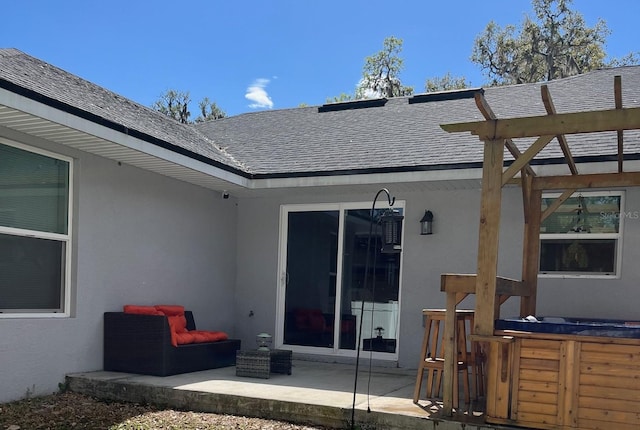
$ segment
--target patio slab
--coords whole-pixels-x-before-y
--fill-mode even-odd
[[[104,399],[156,404],[178,409],[249,416],[349,429],[351,422],[355,369],[355,365],[294,360],[292,375],[272,374],[269,380],[235,376],[235,367],[224,368],[164,377],[100,371],[72,374],[67,376],[68,387],[73,391]],[[511,428],[485,424],[481,411],[462,412],[451,418],[440,417],[441,403],[422,400],[418,406],[412,402],[415,379],[415,370],[391,368],[373,368],[370,375],[368,366],[359,366],[355,405],[355,424],[364,429],[395,429],[482,430]]]

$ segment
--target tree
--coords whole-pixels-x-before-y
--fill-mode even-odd
[[[570,9],[571,0],[532,0],[536,20],[526,16],[519,28],[509,25],[502,29],[493,20],[475,40],[471,60],[480,65],[492,84],[513,84],[546,81],[582,73],[606,66],[604,46],[606,38],[610,33],[604,21],[600,20],[592,27],[587,26],[582,15]],[[608,64],[620,64],[620,61],[633,61],[635,56],[631,55],[621,60],[613,60]]]
[[[182,123],[187,124],[194,123],[188,118],[192,115],[188,106],[191,101],[189,93],[170,89],[161,95],[159,100],[153,103],[151,107],[156,110]],[[215,102],[211,102],[206,96],[199,104],[201,115],[194,122],[204,122],[211,119],[225,118],[225,113],[219,108]]]
[[[328,98],[326,99],[326,103],[333,103],[346,102],[354,100],[354,97],[351,95],[346,93],[342,93],[338,96],[336,96],[332,98]]]
[[[366,57],[363,69],[363,78],[356,90],[356,99],[376,97],[392,97],[410,95],[413,93],[413,87],[403,86],[399,78],[400,73],[404,67],[403,60],[399,55],[402,50],[403,40],[392,36],[384,39],[383,45],[383,49],[374,55]]]
[[[444,76],[440,77],[436,77],[427,79],[425,83],[425,91],[428,92],[446,91],[453,90],[468,88],[470,85],[464,77],[452,77],[448,71]]]
[[[392,36],[384,39],[383,45],[383,49],[374,55],[365,57],[365,63],[363,67],[362,78],[360,82],[357,86],[354,95],[342,93],[338,96],[332,97],[326,99],[327,103],[345,102],[360,99],[411,95],[413,92],[413,87],[403,86],[399,78],[400,71],[404,68],[403,60],[399,55],[402,49],[402,40]]]
[[[182,123],[188,123],[190,114],[188,107],[190,100],[189,92],[185,92],[173,90],[167,90],[152,106],[152,108]]]
[[[197,123],[208,121],[208,120],[224,118],[226,116],[225,112],[220,109],[215,102],[210,101],[208,97],[206,97],[200,101],[199,106],[201,114],[195,121]]]

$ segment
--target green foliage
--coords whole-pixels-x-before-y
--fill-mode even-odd
[[[610,33],[604,21],[600,20],[592,27],[587,26],[581,14],[568,8],[573,0],[532,0],[535,19],[527,16],[518,28],[512,25],[501,28],[493,21],[488,24],[484,31],[475,40],[471,60],[480,65],[491,84],[496,85],[546,81],[582,73],[609,65],[620,60],[614,60],[606,64],[604,46],[607,37]],[[631,53],[625,61],[638,60]]]
[[[640,53],[636,52],[632,52],[623,57],[619,58],[613,58],[607,65],[610,67],[616,67],[634,65],[640,64]]]
[[[64,393],[68,391],[69,389],[69,384],[67,380],[66,380],[63,382],[58,383],[58,392],[60,393]]]
[[[404,96],[413,94],[413,88],[402,85],[399,77],[400,73],[404,67],[404,60],[399,56],[402,50],[403,40],[392,36],[384,38],[383,49],[374,55],[366,57],[363,69],[363,75],[362,80],[356,90],[356,98],[388,97]]]
[[[199,104],[200,114],[195,121],[190,120],[191,113],[189,110],[189,104],[191,101],[189,93],[170,89],[161,95],[160,99],[153,103],[152,108],[184,124],[190,124],[194,122],[202,122],[212,119],[224,118],[226,116],[225,112],[220,109],[215,102],[210,101],[206,96]]]
[[[326,103],[334,103],[345,102],[354,100],[354,97],[349,94],[343,93],[342,93],[338,96],[336,96],[332,98],[328,98],[326,99]]]
[[[355,91],[354,95],[342,93],[338,96],[326,98],[326,103],[344,102],[361,99],[372,98],[404,96],[413,94],[413,88],[411,87],[402,85],[399,75],[404,67],[404,63],[400,55],[402,48],[403,40],[391,36],[384,39],[383,45],[383,49],[374,55],[365,57],[365,63],[363,67],[362,78]]]
[[[190,101],[189,92],[184,92],[169,89],[152,105],[152,108],[182,123],[189,123],[189,116],[191,115],[188,109],[188,105]]]
[[[199,104],[200,112],[200,116],[196,118],[195,122],[198,123],[213,119],[218,119],[223,118],[226,116],[225,112],[220,109],[215,102],[210,101],[208,97],[205,97]]]
[[[440,77],[436,77],[427,79],[425,83],[425,92],[431,92],[457,90],[467,88],[470,86],[465,77],[453,77],[448,71],[444,76]]]

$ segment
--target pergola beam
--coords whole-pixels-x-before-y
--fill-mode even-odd
[[[566,201],[577,189],[568,189],[563,192],[559,197],[555,199],[551,205],[541,214],[540,218],[540,222],[542,222]],[[541,191],[540,189],[536,191]]]
[[[502,185],[504,185],[514,177],[518,171],[522,169],[542,150],[555,136],[551,135],[547,135],[545,136],[541,136],[518,158],[506,169],[502,176]]]
[[[575,162],[573,158],[566,139],[563,134],[561,134],[556,136],[569,168],[572,174],[577,174],[578,172]],[[546,110],[549,115],[553,115],[557,114],[552,98],[547,85],[545,84],[541,86],[541,94],[544,106]]]
[[[491,140],[501,140],[528,137],[537,137],[545,135],[575,134],[608,131],[613,131],[635,129],[640,129],[640,107],[607,110],[525,117],[449,124],[442,124],[441,128],[448,132],[469,132],[484,141]]]
[[[474,97],[477,107],[484,117],[488,120],[493,120],[497,119],[497,117],[488,103],[483,93],[477,91]],[[513,157],[517,160],[522,154],[519,149],[511,139],[508,139],[505,141],[505,145]],[[523,177],[525,172],[532,176],[536,176],[535,172],[527,162],[523,169]]]
[[[620,173],[609,173],[589,174],[534,177],[532,183],[533,189],[540,190],[560,190],[584,188],[600,188],[621,187],[640,186],[640,172],[622,172]]]

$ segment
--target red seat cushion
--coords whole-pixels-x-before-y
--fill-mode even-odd
[[[177,344],[173,346],[176,346],[182,344],[186,344],[195,343],[196,341],[196,336],[190,332],[183,332],[181,333],[176,333],[175,337],[176,339]]]
[[[214,342],[228,339],[228,335],[224,332],[218,331],[209,331],[197,330],[193,330],[188,332],[195,337],[195,343]]]
[[[300,330],[316,333],[321,333],[325,331],[326,327],[326,320],[321,310],[317,309],[296,309],[294,312],[296,324],[296,327]]]

